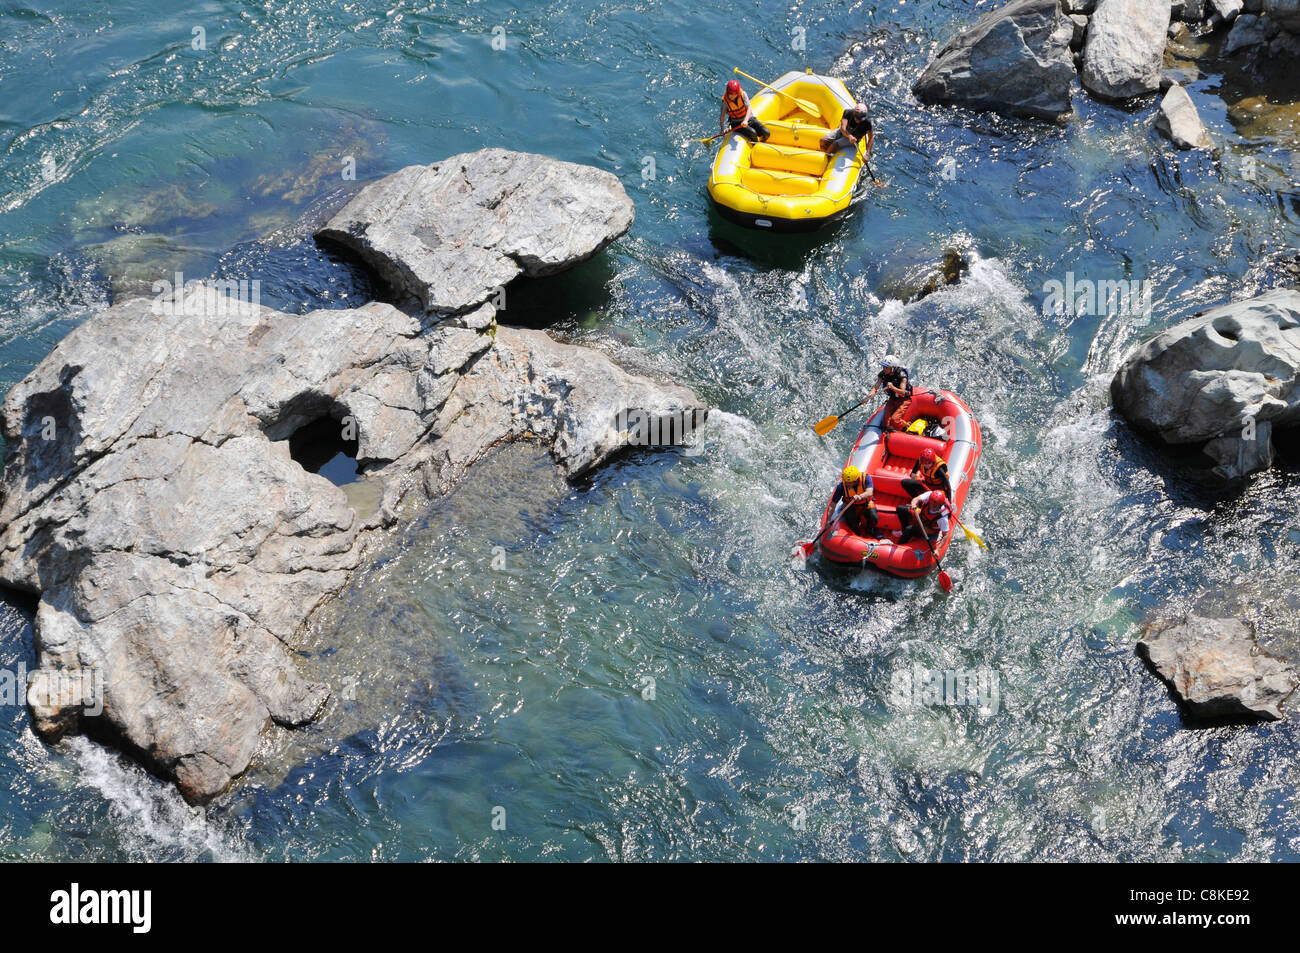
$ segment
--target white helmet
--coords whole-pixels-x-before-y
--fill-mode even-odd
[[[887,354],[881,361],[882,366],[891,367],[901,366],[900,360],[894,354]]]

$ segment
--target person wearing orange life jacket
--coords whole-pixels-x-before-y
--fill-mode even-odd
[[[931,448],[926,447],[921,452],[908,477],[901,480],[901,489],[912,499],[929,489],[942,489],[950,498],[953,494],[946,461]]]
[[[752,111],[749,100],[737,80],[731,80],[727,84],[723,98],[720,119],[720,130],[726,132],[728,127],[752,142],[765,141],[769,138],[770,132],[757,118]]]
[[[844,467],[841,480],[831,498],[831,506],[842,500],[846,501],[838,516],[852,533],[865,538],[877,537],[878,513],[874,500],[874,488],[872,478],[853,465]]]
[[[933,545],[937,547],[950,529],[949,517],[953,512],[946,493],[942,490],[931,490],[920,494],[911,500],[910,504],[899,504],[896,509],[902,530],[896,541],[901,546],[917,536],[923,536]]]

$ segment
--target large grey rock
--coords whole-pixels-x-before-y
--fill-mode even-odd
[[[1162,98],[1154,122],[1155,129],[1182,150],[1213,148],[1213,142],[1189,95],[1181,85],[1172,84]]]
[[[1210,450],[1226,477],[1243,476],[1228,465],[1237,459],[1257,469],[1272,457],[1270,442],[1272,428],[1300,425],[1300,291],[1275,290],[1251,299],[1215,308],[1182,322],[1146,342],[1125,360],[1112,382],[1111,391],[1116,409],[1137,427],[1170,444],[1202,444],[1215,440]]]
[[[204,285],[172,301],[133,299],[99,313],[74,330],[8,395],[0,412],[6,448],[0,505],[0,583],[39,596],[35,625],[38,668],[28,698],[37,731],[48,739],[83,730],[112,739],[199,803],[214,797],[247,767],[269,722],[298,726],[318,716],[329,689],[303,679],[292,657],[304,622],[320,603],[341,588],[379,534],[426,498],[450,488],[491,446],[517,438],[541,439],[567,477],[578,477],[627,447],[667,442],[650,424],[673,422],[675,443],[708,413],[687,390],[630,375],[590,348],[558,344],[541,332],[495,326],[490,303],[464,314],[460,324],[412,315],[386,304],[292,315],[232,300]],[[332,420],[341,437],[354,437],[362,482],[341,488],[300,466],[290,453],[290,437]],[[586,205],[559,202],[548,239],[535,207],[524,212],[523,235],[512,236],[509,211],[493,217],[498,247],[531,248],[536,260],[558,261]],[[102,687],[102,709],[76,691],[78,672]],[[491,273],[459,270],[459,281],[489,280]],[[464,286],[466,301],[481,300],[486,289]]]
[[[415,298],[428,312],[456,314],[478,308],[515,277],[550,275],[590,258],[628,230],[633,220],[633,205],[618,179],[609,172],[539,156],[493,148],[457,155],[427,166],[409,166],[365,187],[316,234],[318,239],[344,246],[373,268],[398,296]]]
[[[1282,716],[1281,708],[1300,682],[1300,678],[1286,661],[1259,648],[1252,626],[1238,619],[1209,619],[1190,615],[1184,619],[1152,625],[1138,644],[1136,649],[1169,686],[1188,712],[1200,719],[1236,721],[1246,719],[1279,720]]]
[[[1233,22],[1244,10],[1242,0],[1209,0],[1209,5],[1213,21],[1217,24]]]
[[[1159,88],[1160,74],[1170,18],[1170,4],[1150,0],[1100,0],[1091,18],[1083,54],[1082,85],[1093,94],[1104,99],[1123,100],[1155,91]]]
[[[1245,14],[1236,19],[1221,49],[1220,56],[1230,57],[1241,51],[1261,45],[1275,36],[1278,30],[1277,24],[1266,18],[1251,14]]]
[[[1069,46],[1076,26],[1062,11],[1057,0],[1016,0],[983,16],[941,49],[913,86],[913,93],[924,102],[952,104],[1024,117],[1054,119],[1072,111],[1070,92],[1075,73]]]

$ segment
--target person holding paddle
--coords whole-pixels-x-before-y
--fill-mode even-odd
[[[899,504],[896,510],[902,529],[901,534],[896,541],[900,546],[917,536],[923,536],[931,547],[936,546],[950,530],[949,516],[952,512],[946,493],[941,490],[925,491],[911,500],[910,504]]]
[[[842,500],[846,501],[839,517],[851,532],[864,538],[873,538],[877,536],[878,512],[873,498],[874,494],[873,482],[870,476],[862,472],[857,466],[849,465],[843,470],[841,482],[834,492],[831,501],[832,506]]]
[[[752,111],[749,100],[737,80],[732,80],[727,83],[723,98],[720,119],[720,129],[725,133],[729,122],[731,131],[736,131],[751,142],[767,141],[771,133],[757,118]]]
[[[902,367],[897,357],[888,354],[882,361],[876,383],[868,393],[867,400],[874,396],[878,390],[883,387],[887,396],[884,430],[904,431],[909,423],[906,416],[911,404],[912,389],[907,369]]]
[[[839,128],[823,137],[820,142],[822,150],[829,153],[844,146],[856,148],[863,135],[868,139],[863,156],[870,157],[874,140],[874,132],[867,105],[859,100],[854,106],[843,111]]]

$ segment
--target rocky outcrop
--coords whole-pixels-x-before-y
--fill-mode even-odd
[[[941,49],[913,86],[913,92],[922,102],[950,104],[1032,118],[1054,119],[1071,112],[1071,88],[1075,73],[1070,46],[1076,26],[1063,12],[1057,0],[1018,0],[983,16]]]
[[[1254,14],[1246,14],[1238,18],[1234,23],[1220,51],[1220,55],[1226,58],[1233,56],[1241,51],[1267,42],[1275,36],[1279,28],[1274,21]]]
[[[494,327],[491,303],[479,303],[473,313],[489,332],[382,304],[290,315],[232,299],[205,285],[171,300],[133,299],[98,314],[73,331],[5,400],[2,412],[6,455],[0,507],[0,583],[37,595],[37,669],[28,697],[38,731],[47,738],[82,730],[113,740],[199,803],[219,793],[247,767],[269,722],[297,726],[318,715],[329,689],[303,679],[294,661],[295,640],[312,610],[344,585],[374,537],[427,496],[447,490],[489,447],[516,438],[542,439],[566,475],[579,476],[628,446],[649,444],[647,422],[672,421],[677,438],[707,413],[688,391],[630,375],[594,350],[555,343],[544,332]],[[477,211],[492,223],[456,233],[477,236],[465,255],[477,264],[508,247],[511,266],[544,270],[593,250],[603,239],[575,240],[587,227],[568,216],[588,214],[574,181],[549,177],[554,194],[511,190],[517,164],[497,157],[488,166],[455,163],[466,195],[499,195],[506,205]],[[427,251],[449,265],[444,285],[430,273],[429,301],[487,302],[486,289],[468,282],[499,280],[511,269],[503,264],[457,266],[450,250],[430,246],[427,234],[407,260],[416,261]],[[354,450],[363,481],[341,488],[301,465],[291,449],[303,434],[320,432]],[[511,209],[521,207],[521,233],[513,232]],[[387,247],[397,253],[397,234],[388,232]],[[390,206],[387,221],[409,219]],[[98,701],[80,689],[101,685]],[[549,207],[552,236],[541,226]]]
[[[590,258],[628,230],[633,220],[633,204],[616,177],[608,172],[540,156],[495,148],[451,157],[428,166],[409,166],[365,187],[316,234],[318,239],[344,246],[373,269],[400,298],[411,297],[431,313],[460,314],[476,310],[515,277],[550,275]]]
[[[1123,100],[1158,90],[1171,9],[1169,4],[1147,0],[1100,0],[1090,21],[1083,53],[1082,84],[1090,93],[1107,100]]]
[[[1210,310],[1178,324],[1146,342],[1125,360],[1112,382],[1111,391],[1116,409],[1137,427],[1170,444],[1203,445],[1219,465],[1214,470],[1219,477],[1231,481],[1268,465],[1272,458],[1271,439],[1273,428],[1300,425],[1300,291],[1279,290]]]
[[[1181,85],[1172,84],[1163,97],[1153,124],[1159,133],[1183,150],[1212,148],[1213,142],[1189,95]]]
[[[1286,661],[1259,648],[1253,627],[1239,619],[1210,619],[1194,616],[1150,626],[1136,649],[1171,689],[1188,714],[1205,721],[1279,720],[1282,716],[1281,708],[1300,683],[1300,678]]]

